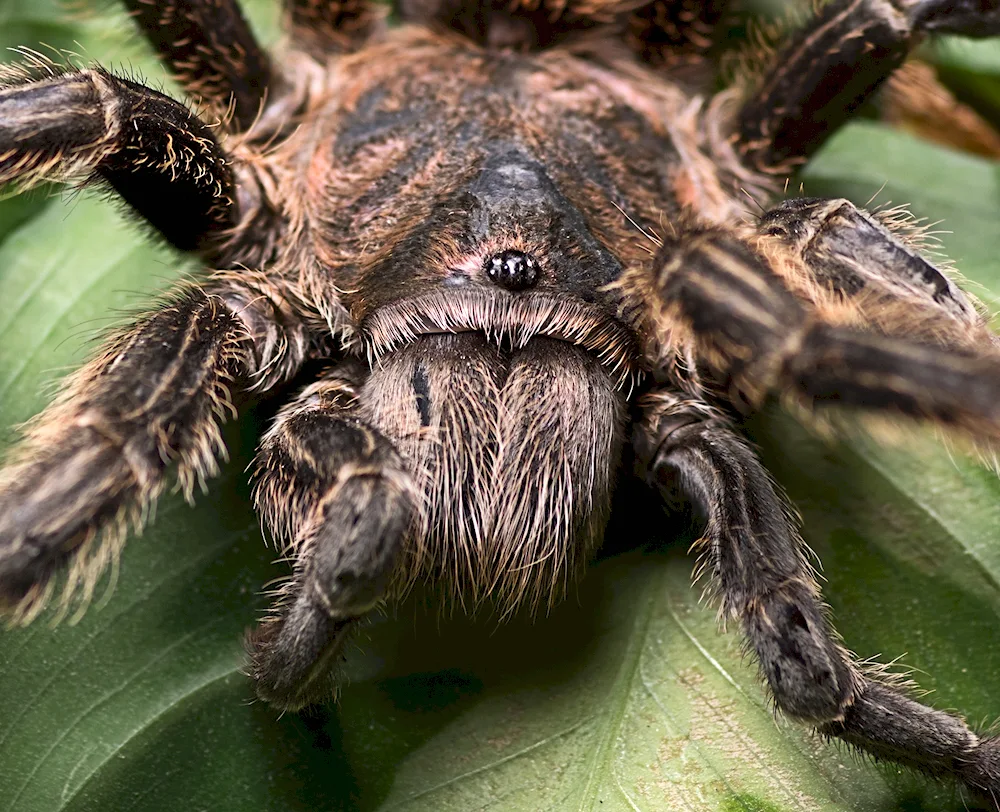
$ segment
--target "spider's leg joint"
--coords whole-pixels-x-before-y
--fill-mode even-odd
[[[288,710],[327,700],[335,689],[335,667],[353,624],[381,601],[417,504],[411,479],[393,446],[356,417],[360,373],[354,364],[344,364],[304,390],[297,400],[282,410],[263,441],[257,464],[255,500],[267,523],[295,560],[294,574],[281,591],[271,615],[247,638],[251,674],[259,696]]]
[[[702,564],[711,575],[713,589],[725,615],[739,619],[778,708],[791,717],[817,724],[839,719],[853,700],[859,676],[831,630],[806,553],[789,511],[753,452],[716,411],[667,390],[660,390],[644,400],[644,417],[637,430],[636,450],[655,449],[652,458],[641,460],[648,481],[671,503],[679,494],[691,500],[705,524]]]

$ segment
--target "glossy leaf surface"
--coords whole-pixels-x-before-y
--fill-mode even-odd
[[[412,603],[373,624],[349,659],[351,678],[338,708],[313,717],[282,716],[253,701],[241,668],[240,636],[260,612],[260,586],[282,571],[260,537],[243,474],[260,427],[251,415],[228,433],[234,459],[193,510],[175,495],[162,500],[152,526],[127,546],[114,585],[76,625],[39,623],[0,634],[0,812],[68,812],[72,810],[403,810],[418,812],[482,810],[661,810],[914,812],[964,809],[957,794],[891,768],[874,768],[774,717],[735,636],[719,634],[713,613],[689,586],[688,538],[654,513],[621,516],[610,541],[618,549],[645,542],[643,549],[609,556],[593,567],[577,598],[534,624],[520,619],[497,630],[488,622],[438,618]],[[847,643],[861,656],[904,657],[936,706],[957,709],[977,723],[1000,716],[1000,487],[994,475],[920,438],[909,449],[881,450],[863,439],[831,445],[774,411],[749,425],[766,461],[802,511],[807,539],[824,560],[827,594]],[[165,249],[154,246],[105,202],[85,196],[51,201],[36,195],[0,205],[0,417],[5,444],[13,426],[41,409],[61,370],[86,357],[88,337],[191,268]],[[857,124],[837,136],[802,176],[807,194],[847,195],[862,204],[885,183],[878,201],[911,202],[916,213],[944,222],[946,248],[968,278],[1000,294],[1000,187],[996,165],[935,148],[871,124]],[[0,7],[0,41],[71,46],[79,39],[93,58],[134,60],[148,76],[160,75],[135,44],[124,45],[113,10],[87,21],[59,22],[53,4],[7,0]]]

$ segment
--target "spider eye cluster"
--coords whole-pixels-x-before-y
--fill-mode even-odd
[[[511,291],[518,291],[527,289],[534,286],[538,280],[540,268],[538,261],[531,255],[522,251],[514,249],[507,249],[491,256],[484,263],[485,272],[491,281],[504,288]]]

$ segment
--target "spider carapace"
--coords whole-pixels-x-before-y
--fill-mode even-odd
[[[602,538],[614,488],[640,476],[669,503],[685,496],[703,517],[702,564],[724,615],[743,629],[777,709],[872,754],[958,781],[986,798],[1000,791],[1000,740],[975,734],[959,717],[931,709],[853,660],[831,627],[793,515],[739,430],[739,417],[774,394],[804,409],[828,404],[937,422],[989,445],[1000,435],[1000,353],[979,308],[923,256],[906,227],[841,200],[789,199],[749,216],[743,191],[764,202],[891,75],[922,36],[940,31],[979,36],[1000,34],[1000,3],[929,0],[834,0],[821,6],[756,73],[713,95],[713,58],[726,2],[601,0],[561,3],[399,3],[399,27],[386,26],[378,4],[285,0],[289,42],[276,60],[260,49],[233,0],[125,0],[139,27],[203,112],[99,68],[59,68],[38,59],[0,76],[0,181],[79,180],[105,183],[178,249],[197,252],[213,271],[113,337],[30,427],[0,476],[0,599],[17,620],[33,619],[57,586],[65,602],[87,601],[130,521],[138,522],[174,472],[187,492],[216,470],[223,416],[255,397],[291,391],[261,442],[255,474],[255,506],[294,564],[267,620],[248,638],[249,672],[260,697],[291,710],[332,696],[337,662],[352,628],[383,599],[395,599],[416,579],[432,581],[461,605],[544,606],[562,597]]]

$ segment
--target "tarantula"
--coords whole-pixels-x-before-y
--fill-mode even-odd
[[[774,394],[807,409],[830,403],[937,422],[990,444],[1000,432],[1000,351],[975,304],[886,221],[843,200],[790,199],[747,221],[742,189],[773,200],[779,184],[879,87],[925,34],[941,31],[988,37],[1000,33],[1000,1],[838,0],[822,5],[754,79],[712,96],[705,57],[727,8],[722,0],[487,3],[399,1],[393,28],[378,4],[285,0],[290,43],[276,61],[257,45],[234,0],[124,0],[141,30],[203,112],[100,68],[70,69],[35,62],[7,71],[0,82],[0,182],[78,179],[107,185],[176,248],[199,254],[216,273],[176,290],[160,308],[113,337],[29,428],[0,477],[0,601],[17,621],[33,619],[60,582],[64,601],[87,600],[130,523],[139,523],[175,469],[185,492],[216,471],[222,418],[250,399],[298,385],[261,442],[255,473],[255,507],[295,564],[268,618],[248,637],[249,671],[259,697],[294,710],[331,696],[336,663],[353,626],[378,604],[427,579],[470,608],[488,599],[505,612],[559,600],[600,542],[624,459],[669,503],[679,494],[704,516],[703,559],[725,617],[739,622],[778,710],[874,755],[958,781],[987,797],[1000,794],[1000,739],[975,735],[958,717],[931,709],[852,661],[831,626],[792,513],[738,428],[740,416]]]

